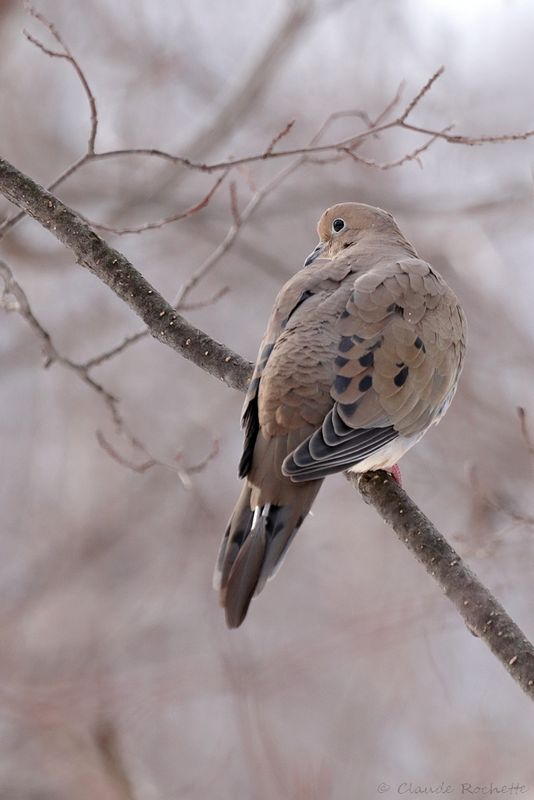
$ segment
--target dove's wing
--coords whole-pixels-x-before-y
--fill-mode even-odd
[[[281,336],[289,334],[295,325],[299,328],[301,313],[308,314],[308,300],[323,297],[337,288],[352,270],[349,260],[333,262],[322,258],[314,265],[313,269],[299,271],[284,286],[277,297],[260,346],[254,370],[244,402],[241,423],[244,430],[244,444],[238,472],[240,478],[247,476],[250,472],[256,439],[260,428],[258,410],[258,396],[259,388],[271,355]],[[314,407],[313,397],[308,399],[309,409],[301,408],[303,415],[295,427],[304,426],[310,421],[307,417],[311,414],[315,425],[324,415]],[[293,391],[287,382],[282,381],[282,386],[274,388],[273,404],[280,406],[280,414],[284,401]],[[296,397],[300,405],[306,405],[306,399],[298,394],[298,387],[294,387],[297,392]],[[279,426],[278,434],[283,434],[290,431]],[[290,407],[295,408],[295,399],[290,399]],[[300,351],[298,344],[294,351],[297,358]],[[285,358],[286,349],[283,348],[282,362]],[[328,382],[323,389],[328,393]],[[300,387],[305,393],[307,387]]]
[[[312,480],[365,463],[365,469],[375,466],[392,466],[381,461],[381,453],[395,452],[397,457],[420,437],[429,426],[439,420],[452,399],[462,365],[465,342],[465,319],[454,294],[428,264],[416,258],[408,258],[379,266],[356,278],[348,304],[334,323],[339,337],[331,393],[334,403],[320,427],[296,448],[284,461],[282,472],[296,482]],[[390,446],[399,439],[396,450]]]

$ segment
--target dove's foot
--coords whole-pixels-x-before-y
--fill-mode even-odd
[[[402,481],[400,469],[397,463],[392,466],[386,469],[386,470],[392,477],[399,486],[402,487]]]

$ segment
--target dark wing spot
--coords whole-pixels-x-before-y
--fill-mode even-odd
[[[394,378],[394,382],[397,387],[403,386],[407,378],[409,370],[407,366],[404,366]]]
[[[359,364],[363,367],[368,367],[374,365],[374,354],[372,351],[368,351],[368,352],[359,358]]]
[[[346,309],[341,313],[340,317],[341,319],[345,319],[350,316],[350,314]]]
[[[334,384],[334,388],[336,392],[340,394],[346,391],[352,380],[352,378],[338,375],[335,379]]]
[[[403,311],[402,307],[397,304],[393,303],[387,307],[387,311],[390,313],[402,314],[404,312]]]
[[[314,293],[306,289],[300,296],[296,304],[291,311],[288,316],[286,320],[286,324],[301,304],[305,302],[306,300],[314,295]]]
[[[335,360],[335,366],[342,368],[342,367],[346,366],[347,362],[348,364],[350,360],[342,356],[337,356]]]
[[[415,346],[418,350],[422,348],[424,353],[426,353],[426,349],[424,344],[421,338],[418,336],[414,342]]]
[[[352,417],[358,407],[359,401],[354,402],[349,404],[339,404],[340,409],[342,410],[347,417]]]
[[[340,352],[348,352],[353,347],[354,343],[351,337],[343,336],[340,341],[339,348]]]
[[[370,389],[372,385],[372,376],[368,375],[362,378],[359,383],[359,391],[364,392]]]

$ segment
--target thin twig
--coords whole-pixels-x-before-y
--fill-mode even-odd
[[[87,79],[79,63],[72,53],[54,25],[41,13],[36,10],[28,0],[24,0],[24,6],[27,12],[44,26],[63,49],[62,52],[54,51],[48,48],[39,40],[34,37],[25,29],[23,32],[26,38],[33,44],[50,57],[64,59],[68,61],[75,71],[81,83],[87,98],[90,110],[90,129],[87,147],[87,154],[90,155],[94,154],[96,137],[98,128],[98,117],[96,101]]]
[[[4,283],[4,298],[6,293],[12,297],[15,302],[10,306],[3,305],[6,310],[16,311],[28,324],[40,342],[44,360],[44,364],[47,368],[56,363],[77,375],[81,380],[101,397],[110,413],[117,429],[121,429],[125,426],[118,410],[118,399],[101,384],[93,379],[86,366],[75,362],[60,354],[54,344],[50,335],[36,317],[32,310],[26,294],[15,278],[12,271],[5,262],[0,261],[0,275]]]
[[[149,222],[134,226],[128,226],[120,228],[86,219],[89,225],[93,228],[118,235],[135,234],[139,234],[149,230],[159,229],[167,225],[190,217],[206,207],[228,174],[228,169],[219,176],[206,195],[198,202],[192,206],[182,211],[153,222]]]
[[[109,442],[101,431],[97,430],[95,434],[97,441],[104,451],[114,460],[122,466],[127,468],[137,473],[142,474],[151,468],[157,465],[164,465],[155,458],[151,458],[139,463],[135,463],[121,455]]]
[[[176,474],[185,488],[189,489],[192,485],[190,476],[202,472],[207,466],[219,453],[219,441],[215,440],[210,451],[206,457],[196,464],[189,466],[183,466],[183,453],[179,452],[171,463],[157,458],[150,454],[146,447],[137,440],[130,442],[134,447],[146,457],[142,462],[136,462],[122,455],[108,440],[99,429],[95,435],[100,446],[112,459],[122,466],[140,475],[157,466],[162,467]]]
[[[197,474],[203,471],[210,462],[217,457],[220,451],[220,444],[218,440],[214,440],[212,447],[210,451],[206,457],[196,464],[190,466],[186,468],[186,470],[188,475]]]
[[[185,303],[181,303],[177,310],[181,311],[190,311],[199,310],[211,306],[231,291],[229,286],[224,286],[214,293],[212,296],[205,299],[194,302]]]
[[[235,181],[231,181],[229,186],[230,202],[231,211],[233,220],[236,227],[240,227],[241,223],[239,208],[239,203],[237,193],[237,186]]]
[[[431,136],[425,143],[414,150],[394,160],[387,162],[380,162],[373,159],[369,159],[357,154],[351,148],[341,148],[341,152],[347,155],[354,161],[367,167],[384,171],[398,167],[410,161],[416,161],[421,166],[423,166],[419,156],[428,149],[436,140],[437,136]],[[315,158],[308,158],[308,163],[321,165],[341,159],[341,156],[333,156],[325,159]]]
[[[279,143],[281,139],[287,136],[295,125],[296,120],[292,119],[294,120],[289,121],[283,129],[273,137],[273,138],[265,151],[265,154],[268,155],[272,153],[275,146]]]
[[[431,89],[434,84],[443,74],[445,70],[444,66],[440,66],[427,81],[418,93],[413,98],[409,103],[399,118],[398,117],[399,122],[404,122],[421,100]]]

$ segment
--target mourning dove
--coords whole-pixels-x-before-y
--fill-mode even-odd
[[[245,482],[220,547],[214,582],[230,628],[237,627],[243,622],[250,602],[276,570],[294,536],[309,511],[325,477],[339,471],[396,470],[396,462],[443,416],[453,397],[462,367],[465,347],[465,317],[454,293],[430,265],[420,259],[389,213],[362,203],[342,203],[325,210],[318,223],[319,243],[296,274],[284,286],[276,299],[243,407],[244,447],[238,474]]]

